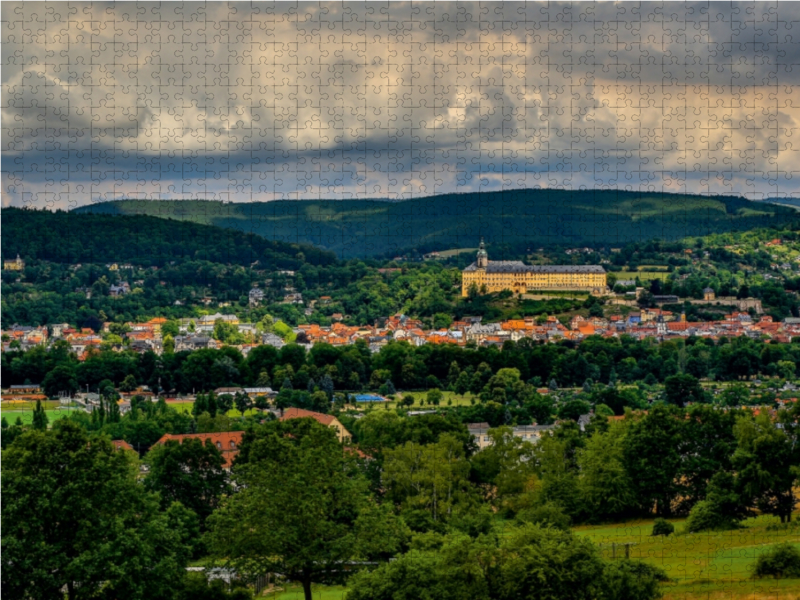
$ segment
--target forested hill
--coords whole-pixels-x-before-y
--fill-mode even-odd
[[[3,212],[2,254],[4,259],[13,258],[18,254],[26,260],[43,260],[56,263],[106,263],[123,262],[145,267],[152,266],[161,267],[174,261],[196,260],[249,266],[258,260],[260,269],[298,269],[306,262],[315,265],[327,265],[337,262],[334,254],[315,247],[268,240],[252,233],[183,221],[145,216],[116,216],[109,214],[83,214],[72,212],[6,208]]]
[[[474,246],[480,235],[492,243],[521,244],[581,244],[598,243],[616,245],[659,238],[664,240],[780,225],[797,219],[797,213],[792,208],[750,201],[740,197],[720,197],[607,190],[576,190],[527,189],[480,193],[450,194],[392,202],[384,200],[314,200],[231,203],[209,201],[127,200],[93,204],[72,211],[79,214],[91,213],[158,216],[209,224],[256,233],[268,239],[316,245],[332,251],[342,257],[363,257],[381,255],[408,248],[439,249]]]

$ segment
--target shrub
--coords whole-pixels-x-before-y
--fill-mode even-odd
[[[657,518],[654,523],[652,531],[651,536],[668,536],[674,533],[674,525],[662,518]]]
[[[722,514],[714,503],[708,500],[704,500],[697,503],[691,510],[686,522],[686,531],[690,533],[711,530],[724,530],[735,529],[738,525],[735,520]]]
[[[760,578],[770,576],[777,578],[784,577],[800,577],[800,551],[792,544],[788,542],[774,546],[759,556],[756,561],[753,573],[754,577]]]
[[[659,582],[669,581],[666,572],[659,568],[639,561],[620,560],[607,563],[604,570],[602,581],[602,586],[605,598],[617,600],[654,600],[662,597]]]
[[[523,509],[517,513],[516,518],[520,523],[531,523],[545,525],[550,525],[558,529],[565,530],[569,530],[571,519],[565,512],[562,506],[549,502],[544,504],[530,508]]]

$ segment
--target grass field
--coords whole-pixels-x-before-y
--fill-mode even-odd
[[[633,280],[638,276],[640,280],[645,280],[660,279],[665,281],[670,273],[657,271],[621,271],[612,273],[617,277],[617,281],[622,280]]]
[[[444,258],[455,256],[461,254],[470,254],[476,252],[479,248],[460,248],[456,249],[451,249],[439,252],[439,255]]]
[[[427,404],[427,391],[411,392],[401,391],[396,393],[394,397],[398,400],[408,395],[415,397],[415,403],[410,408],[410,410],[432,409],[437,407]],[[452,401],[451,406],[466,406],[470,405],[470,399],[475,397],[467,392],[463,397],[451,391],[442,391],[443,396],[438,408],[448,407],[448,400]],[[394,409],[398,405],[397,401],[387,403],[390,409]],[[375,407],[373,410],[383,409],[384,403],[374,403]],[[369,403],[360,403],[357,406],[362,409]],[[426,403],[423,407],[420,403],[422,399],[426,399]]]
[[[13,425],[18,416],[24,424],[31,424],[36,402],[3,401],[0,405],[0,414],[8,420],[9,425]],[[72,411],[78,411],[82,409],[73,406],[70,410],[59,409],[60,403],[56,401],[47,400],[42,403],[44,407],[49,423],[68,415]]]
[[[313,585],[312,590],[313,600],[344,600],[347,592],[346,588],[337,586],[321,586]],[[277,591],[271,592],[258,596],[260,598],[267,598],[271,600],[304,600],[304,594],[301,586],[290,585],[285,587],[282,591]]]
[[[714,598],[737,599],[783,598],[800,599],[800,580],[753,580],[750,576],[752,567],[758,555],[774,544],[789,541],[800,547],[800,531],[766,531],[767,524],[778,522],[775,517],[759,517],[745,522],[746,528],[736,531],[693,534],[654,538],[650,536],[652,521],[639,521],[613,525],[576,527],[575,531],[601,545],[601,552],[605,558],[611,558],[613,550],[611,544],[632,543],[629,557],[663,567],[672,581],[664,586],[665,600],[694,600]],[[679,533],[683,527],[683,520],[672,520]],[[624,547],[616,546],[617,558],[624,554]]]

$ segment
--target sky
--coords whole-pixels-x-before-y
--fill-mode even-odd
[[[445,193],[532,187],[565,188],[612,188],[763,197],[800,195],[800,96],[794,92],[800,77],[800,4],[790,3],[365,3],[160,3],[2,2],[2,76],[1,136],[2,206],[68,208],[119,198],[201,198],[240,202],[286,199],[408,198]]]

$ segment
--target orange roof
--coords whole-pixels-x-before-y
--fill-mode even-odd
[[[151,319],[146,323],[153,324],[163,324],[167,322],[167,319],[163,317],[158,317]]]
[[[292,419],[303,418],[312,418],[326,426],[330,426],[335,417],[325,414],[293,407],[285,410],[284,414],[280,419],[280,421],[284,421]]]
[[[117,450],[126,450],[135,451],[132,445],[124,440],[112,440],[112,445],[114,445]]]
[[[183,434],[164,434],[154,445],[159,445],[171,440],[181,443],[186,439],[198,439],[205,444],[205,440],[210,440],[221,452],[224,459],[224,467],[229,468],[235,458],[238,454],[244,431],[233,431],[231,432],[209,433]]]

